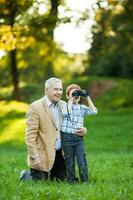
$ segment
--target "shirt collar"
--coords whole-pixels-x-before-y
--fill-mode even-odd
[[[52,103],[49,99],[47,95],[45,95],[44,98],[49,108],[51,106],[52,104]]]
[[[78,102],[73,102],[74,105],[78,105]]]
[[[49,99],[47,95],[45,95],[44,98],[48,106],[48,107],[55,106],[53,107],[60,105],[57,103],[58,104],[53,104]]]

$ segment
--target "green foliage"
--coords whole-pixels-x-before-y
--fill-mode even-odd
[[[24,13],[29,9],[33,2],[32,0],[28,1],[24,0],[20,1],[16,0],[3,0],[5,1],[0,1],[0,11],[1,15],[0,16],[1,24],[0,37],[1,37],[0,44],[0,49],[7,50],[5,51],[10,51],[17,48],[23,49],[26,45],[27,47],[28,39],[26,42],[26,39],[23,33],[27,33],[27,27],[23,25],[22,24],[20,21],[23,17]],[[22,36],[23,34],[23,38]]]
[[[124,107],[128,107],[133,106],[133,95],[132,97],[133,91],[133,81],[124,79],[118,79],[112,78],[112,79],[107,77],[103,78],[95,77],[83,77],[81,78],[75,78],[75,79],[70,81],[66,81],[64,84],[64,94],[63,99],[67,99],[65,97],[65,90],[68,85],[73,83],[78,84],[80,85],[82,89],[86,89],[89,93],[92,98],[96,101],[96,105],[99,107],[101,107],[111,109],[118,109]]]
[[[133,81],[124,79],[119,79],[104,77],[105,78],[93,77],[86,77],[88,76],[84,77],[72,79],[68,81],[63,81],[63,86],[64,90],[63,95],[63,99],[66,100],[65,93],[65,91],[68,85],[73,83],[78,84],[80,85],[82,89],[86,89],[89,93],[96,103],[97,106],[100,107],[111,109],[119,109],[123,107],[132,107],[133,105],[133,95],[132,97],[133,91]],[[37,79],[35,84],[32,80],[30,84],[27,84],[22,82],[20,83],[21,97],[22,101],[30,103],[31,102],[37,99],[42,97],[44,94],[44,79]],[[11,100],[12,98],[12,87],[3,87],[1,90],[0,95],[0,99],[4,100]]]
[[[133,89],[133,81],[129,80],[118,79],[114,79],[114,86],[104,93],[98,96],[97,100],[97,104],[100,106],[101,106],[105,105],[107,108],[114,109],[118,109],[122,107],[129,107],[133,105],[133,99],[132,95]],[[104,83],[107,84],[107,82]]]
[[[44,80],[50,76],[54,75],[53,65],[54,55],[56,51],[55,46],[53,39],[53,32],[56,25],[57,20],[58,6],[58,0],[52,1],[46,1],[30,0],[28,1],[24,0],[20,1],[16,0],[2,0],[0,3],[0,22],[1,26],[0,33],[0,49],[11,53],[9,54],[11,63],[10,61],[9,67],[11,67],[11,71],[8,75],[8,79],[11,78],[13,86],[14,86],[13,95],[15,99],[20,100],[19,83],[19,72],[20,74],[20,79],[25,74],[30,71],[30,74],[33,73],[32,70],[36,70],[34,74],[39,75],[41,70],[43,71],[43,75],[38,77],[39,78],[43,76]],[[22,57],[20,61],[17,56],[17,51],[19,50],[25,56],[27,48],[31,50],[37,49],[34,52],[35,56],[38,55],[39,59],[38,60],[32,59],[36,62],[32,62],[31,63],[29,68],[29,62]],[[40,10],[41,6],[45,6],[46,12],[40,14]],[[2,71],[3,79],[4,79],[6,74]],[[43,55],[43,66],[41,60]],[[38,68],[39,63],[41,66],[42,66],[40,71],[40,65]],[[27,70],[23,71],[22,68]],[[4,64],[7,66],[7,63]],[[34,80],[36,79],[35,75]],[[45,66],[44,64],[45,59]],[[9,70],[8,68],[5,69]],[[38,64],[37,62],[39,60]],[[18,69],[21,68],[21,70]]]
[[[133,42],[132,38],[133,30],[132,26],[133,16],[133,7],[132,2],[131,0],[127,1],[121,1],[117,0],[119,1],[108,1],[107,0],[108,4],[106,7],[99,3],[100,2],[97,3],[99,7],[98,8],[95,12],[96,12],[96,16],[95,18],[96,22],[92,30],[93,32],[93,38],[92,47],[90,51],[90,66],[91,66],[90,70],[87,71],[93,74],[102,75],[116,76],[132,78],[133,76],[133,59],[131,58],[133,46]]]

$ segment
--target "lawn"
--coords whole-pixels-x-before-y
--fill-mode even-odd
[[[0,168],[0,199],[11,200],[63,200],[132,200],[133,198],[133,136],[132,132],[133,128],[132,118],[133,108],[126,108],[115,110],[103,110],[101,107],[97,116],[91,116],[85,119],[85,125],[88,129],[88,133],[85,137],[85,144],[90,176],[90,182],[87,184],[83,184],[71,185],[67,183],[59,183],[47,181],[35,183],[31,181],[23,182],[19,181],[19,177],[21,170],[27,168],[26,159],[27,150],[24,143],[25,121],[24,117],[27,108],[27,104],[13,101],[9,102],[2,101],[4,102],[0,102],[0,131],[1,129],[0,138],[0,153],[1,157]]]

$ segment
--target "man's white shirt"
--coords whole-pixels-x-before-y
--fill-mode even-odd
[[[56,148],[55,146],[56,150],[62,149],[61,148],[61,141],[60,134],[59,119],[59,108],[58,104],[54,105],[49,99],[46,94],[44,97],[44,98],[48,106],[51,110],[54,116],[55,121],[57,129],[58,129],[58,134],[56,142]]]

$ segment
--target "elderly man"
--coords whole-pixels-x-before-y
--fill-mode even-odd
[[[64,102],[61,99],[63,93],[62,84],[62,80],[55,78],[51,78],[45,81],[45,96],[42,98],[32,103],[29,107],[28,111],[26,115],[26,143],[28,151],[28,164],[30,167],[30,172],[32,180],[44,180],[48,179],[49,175],[50,175],[51,180],[59,180],[63,181],[66,176],[66,168],[63,156],[62,155],[62,148],[60,134],[60,129],[62,120],[61,105]],[[80,135],[84,134],[84,129],[83,129],[76,133]],[[22,179],[24,177],[22,174]]]

